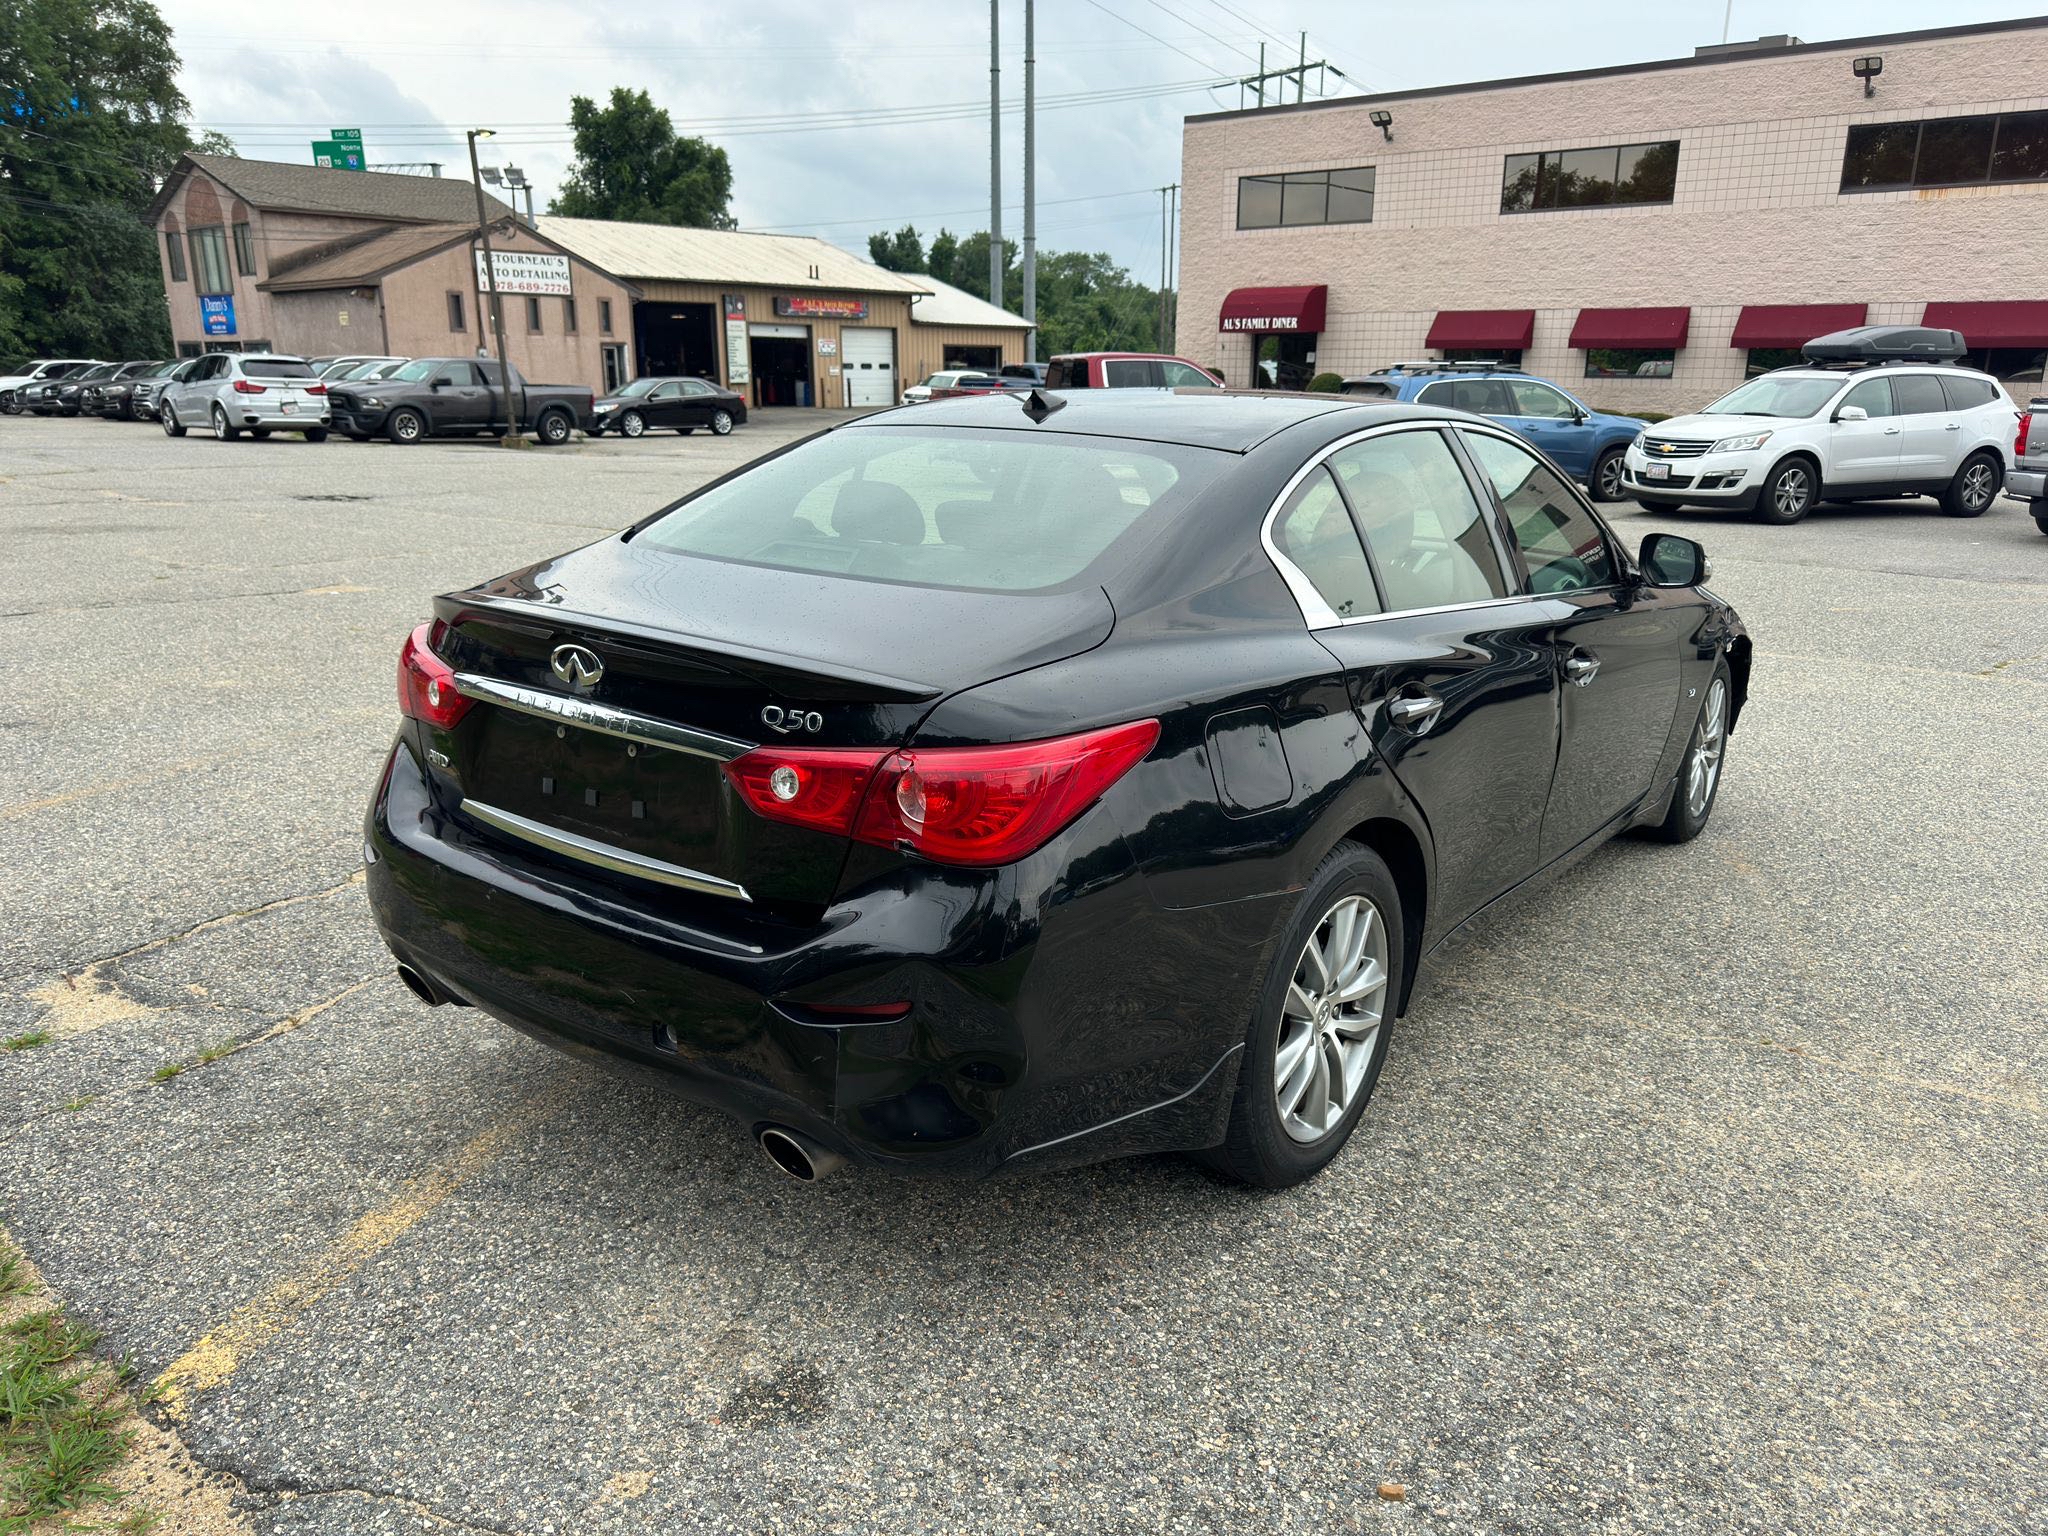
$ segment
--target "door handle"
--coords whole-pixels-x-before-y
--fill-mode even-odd
[[[1889,427],[1882,430],[1884,435],[1898,435],[1902,429],[1895,427]]]
[[[1573,684],[1582,687],[1590,683],[1598,673],[1600,660],[1591,653],[1580,649],[1575,649],[1563,659],[1562,667],[1567,677]]]
[[[1950,431],[1960,431],[1960,424],[1955,422],[1945,424],[1945,430]]]
[[[1398,696],[1389,700],[1387,707],[1389,718],[1395,724],[1417,735],[1426,734],[1435,723],[1443,708],[1443,700],[1431,694],[1423,693],[1418,695]]]

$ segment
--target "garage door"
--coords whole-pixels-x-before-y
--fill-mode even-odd
[[[851,407],[886,407],[896,404],[898,395],[895,362],[895,331],[891,328],[867,327],[846,327],[841,330],[842,366],[846,389],[846,404]]]

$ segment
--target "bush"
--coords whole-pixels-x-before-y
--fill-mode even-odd
[[[1342,391],[1342,376],[1332,372],[1324,372],[1316,375],[1307,385],[1307,389],[1312,392],[1322,392],[1337,393]]]

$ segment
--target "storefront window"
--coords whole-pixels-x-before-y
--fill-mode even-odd
[[[1745,371],[1747,376],[1756,376],[1784,367],[1799,365],[1803,360],[1800,350],[1796,348],[1749,348],[1746,355]]]
[[[1262,335],[1257,338],[1253,386],[1257,388],[1303,391],[1314,376],[1317,336],[1312,334],[1290,333],[1282,335]]]
[[[2048,358],[2048,353],[2041,347],[1973,348],[1964,357],[1965,365],[1981,370],[2004,382],[2038,382],[2044,379],[2044,358]]]
[[[1586,353],[1585,377],[1606,379],[1625,378],[1668,378],[1672,376],[1675,354],[1674,348],[1656,349],[1589,349]]]
[[[1507,369],[1519,369],[1522,365],[1524,350],[1520,348],[1440,348],[1440,360],[1444,362],[1491,363]]]

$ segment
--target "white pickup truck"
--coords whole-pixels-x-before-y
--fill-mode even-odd
[[[2005,481],[2005,493],[2027,500],[2029,510],[2042,534],[2048,534],[2048,396],[2032,398],[2026,412],[2022,414],[2013,450],[2013,463]]]

